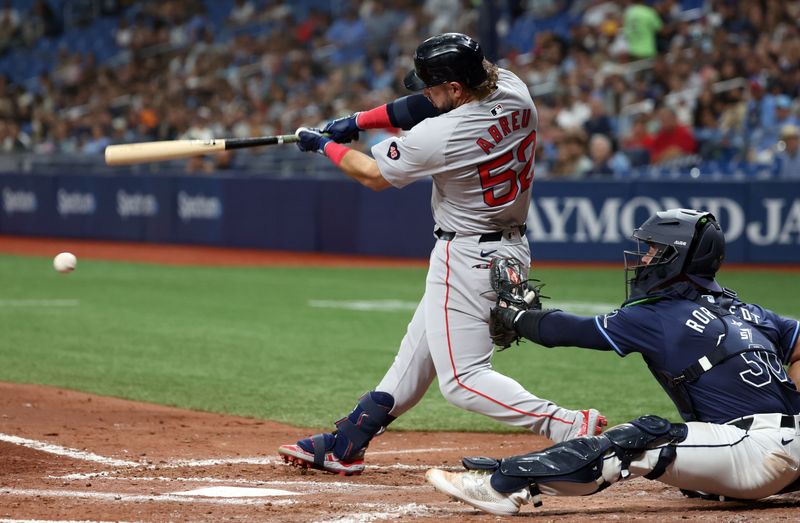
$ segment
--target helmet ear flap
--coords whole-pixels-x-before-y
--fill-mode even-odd
[[[686,274],[694,275],[712,279],[721,266],[725,256],[725,239],[720,226],[713,216],[709,214],[698,221],[696,232],[689,250],[684,270]]]

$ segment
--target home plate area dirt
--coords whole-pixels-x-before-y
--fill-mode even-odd
[[[532,435],[389,431],[372,442],[364,475],[348,477],[336,476],[312,470],[304,473],[283,463],[276,453],[277,446],[314,432],[261,420],[189,411],[40,386],[0,383],[0,520],[117,521],[301,521],[492,521],[505,518],[484,514],[435,492],[424,480],[424,470],[433,466],[459,469],[462,455],[507,455],[545,447],[549,441]],[[687,499],[676,489],[639,478],[610,488],[596,496],[580,498],[545,498],[543,508],[524,507],[520,517],[545,521],[672,520],[696,519],[714,521],[796,521],[800,512],[800,495],[779,495],[757,503],[717,502]]]

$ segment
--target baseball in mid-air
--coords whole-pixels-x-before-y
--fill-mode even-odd
[[[68,273],[72,271],[76,268],[77,260],[76,256],[69,252],[62,252],[55,256],[53,263],[55,270],[61,273]]]

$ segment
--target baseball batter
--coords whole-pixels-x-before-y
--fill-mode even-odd
[[[546,346],[575,346],[615,352],[622,356],[638,352],[675,404],[685,423],[673,423],[656,416],[645,416],[607,430],[602,436],[579,438],[535,453],[503,459],[465,458],[465,466],[493,474],[469,472],[459,474],[433,469],[426,474],[429,481],[440,491],[494,514],[513,514],[539,493],[554,495],[589,495],[618,481],[641,476],[681,488],[687,495],[711,498],[758,499],[778,493],[800,490],[800,393],[795,385],[800,379],[800,323],[754,304],[743,303],[732,291],[721,288],[714,278],[724,258],[726,239],[712,214],[682,208],[657,213],[633,233],[646,248],[625,254],[632,257],[631,298],[612,313],[594,317],[579,317],[559,311],[518,311],[508,308],[502,312],[507,328]]]
[[[369,441],[397,417],[418,403],[437,376],[443,397],[455,405],[560,441],[576,436],[599,433],[606,420],[595,410],[569,411],[526,391],[518,382],[494,371],[491,364],[492,344],[486,327],[495,297],[490,290],[488,264],[493,256],[514,256],[530,267],[530,254],[524,226],[529,205],[538,120],[536,109],[525,84],[509,71],[502,70],[485,60],[478,43],[464,34],[448,33],[425,40],[415,51],[415,70],[406,75],[405,86],[413,91],[424,91],[369,111],[331,122],[321,131],[303,128],[298,130],[300,150],[323,152],[350,177],[373,189],[400,188],[423,178],[433,178],[432,205],[437,241],[432,252],[424,296],[418,306],[392,366],[373,392],[366,393],[349,415],[336,423],[336,432],[321,434],[279,448],[279,453],[294,464],[345,474],[361,473],[364,453]],[[404,137],[387,139],[372,148],[373,158],[337,143],[349,141],[365,128],[396,128],[411,129]]]

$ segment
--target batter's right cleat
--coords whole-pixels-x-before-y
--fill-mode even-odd
[[[278,452],[286,463],[304,469],[312,468],[336,474],[347,476],[361,474],[364,469],[363,451],[352,461],[343,461],[336,457],[333,451],[335,438],[333,434],[323,433],[299,441],[295,444],[283,445],[279,447]]]
[[[470,471],[461,473],[453,473],[438,469],[429,469],[426,473],[426,480],[433,485],[436,490],[481,510],[496,515],[513,515],[519,513],[521,505],[528,503],[532,500],[528,489],[524,489],[508,494],[499,492],[493,489],[490,483],[491,474]]]

